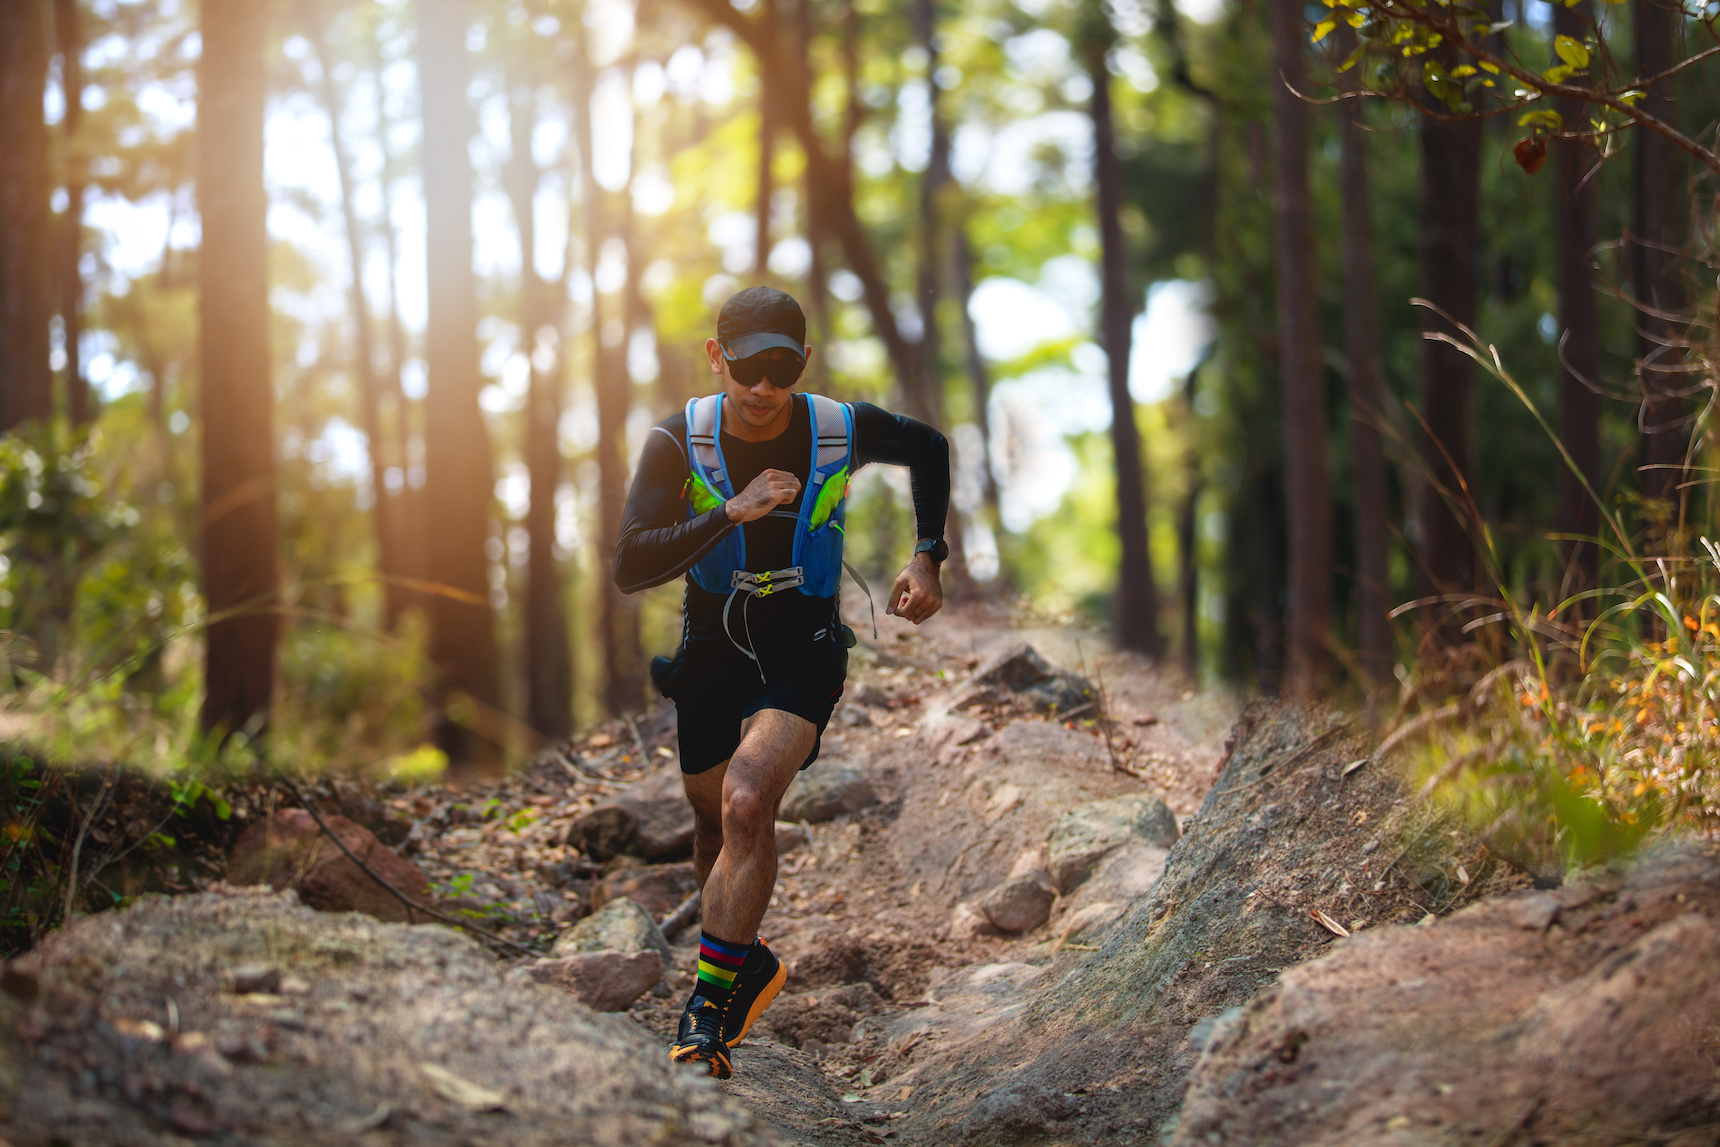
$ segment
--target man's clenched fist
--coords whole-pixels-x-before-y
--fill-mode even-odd
[[[792,502],[799,494],[802,484],[794,474],[776,469],[766,469],[759,474],[743,491],[726,502],[724,508],[731,522],[741,523],[761,518],[777,507]]]

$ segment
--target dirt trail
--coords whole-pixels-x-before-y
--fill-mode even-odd
[[[691,981],[697,928],[678,935],[665,981],[622,1014],[599,1016],[451,931],[311,913],[284,896],[220,890],[79,921],[0,977],[0,1141],[8,1145],[347,1142],[373,1145],[556,1141],[856,1144],[1271,1141],[1510,1142],[1576,1135],[1581,1142],[1696,1141],[1720,1116],[1711,1070],[1720,1005],[1715,859],[1688,850],[1542,892],[1412,797],[1351,716],[1256,702],[1245,712],[1076,630],[1012,628],[1005,617],[950,614],[919,630],[882,618],[883,641],[854,655],[850,687],[812,776],[856,775],[874,799],[788,842],[764,934],[791,968],[788,988],[735,1054],[736,1078],[721,1086],[671,1069],[662,1052]],[[514,779],[478,790],[335,791],[329,801],[370,825],[431,876],[449,908],[545,948],[608,890],[679,899],[687,866],[581,854],[567,839],[587,811],[622,794],[675,791],[674,722],[661,714],[547,752]],[[1104,682],[1111,742],[1077,691],[1048,715],[1027,690],[975,682],[975,668],[998,646],[1026,638],[1054,663]],[[1021,905],[999,894],[1014,889],[1035,912],[1017,935],[996,926]],[[243,966],[262,962],[279,981],[240,988]],[[1089,834],[1126,821],[1128,832],[1094,851]]]

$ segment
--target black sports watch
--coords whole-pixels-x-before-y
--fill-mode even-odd
[[[913,554],[929,553],[935,562],[941,564],[948,558],[949,548],[946,541],[941,538],[919,540],[914,548]]]

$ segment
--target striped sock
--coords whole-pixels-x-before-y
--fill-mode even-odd
[[[701,932],[695,992],[720,1005],[726,1005],[735,979],[742,967],[751,945],[738,945],[718,939],[707,932]]]

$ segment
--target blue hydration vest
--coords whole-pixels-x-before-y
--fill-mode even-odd
[[[849,405],[818,394],[799,393],[791,400],[807,402],[813,431],[809,475],[802,489],[799,513],[779,508],[768,515],[796,518],[790,568],[774,571],[748,571],[743,529],[733,529],[689,571],[695,583],[708,592],[733,595],[737,590],[753,597],[793,588],[813,598],[835,596],[843,568],[845,500],[849,478],[853,435],[853,415]],[[697,517],[735,496],[720,445],[723,396],[719,393],[689,400],[686,408],[687,450],[691,471],[688,481],[688,517]]]

